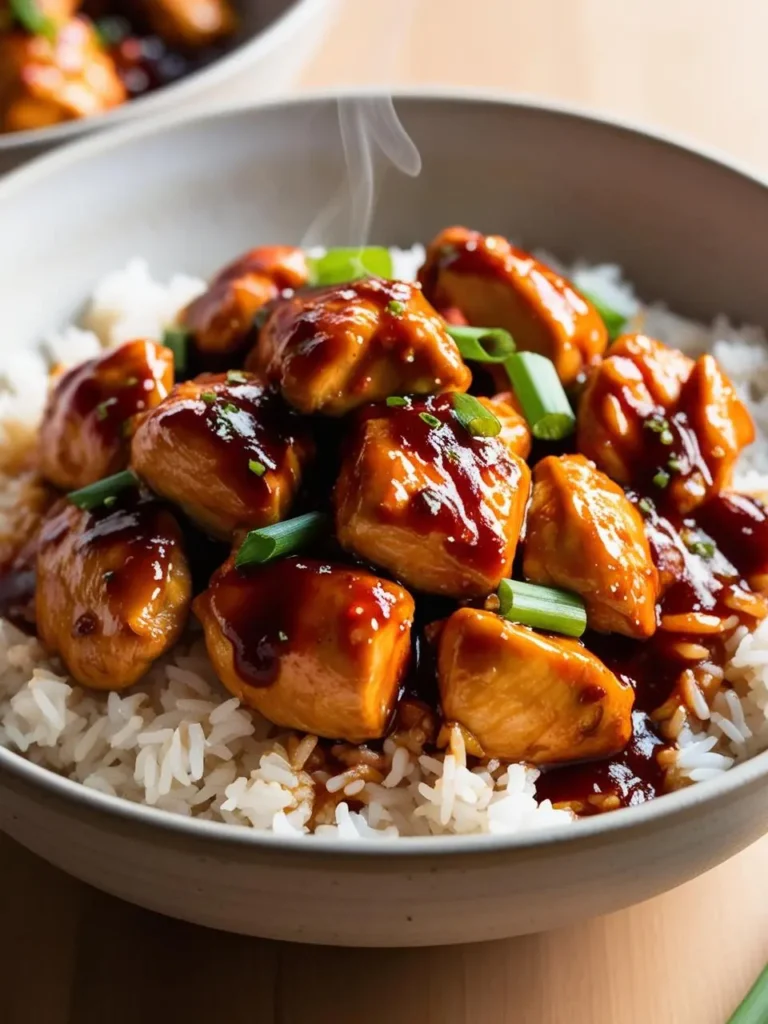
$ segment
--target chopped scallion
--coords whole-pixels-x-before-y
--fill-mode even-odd
[[[445,329],[455,342],[463,358],[472,361],[490,363],[504,362],[515,350],[515,343],[510,333],[502,328],[489,328],[447,325]]]
[[[203,402],[210,405],[215,403],[217,399],[215,392],[211,391],[203,391],[200,396]]]
[[[330,249],[321,257],[306,257],[309,275],[309,284],[313,286],[327,286],[346,283],[364,277],[373,275],[384,278],[392,278],[393,274],[392,258],[389,250],[383,247],[347,247]]]
[[[439,428],[441,424],[440,420],[432,414],[425,412],[419,412],[419,418],[431,428],[434,429]]]
[[[531,352],[520,352],[508,357],[504,364],[516,395],[533,434],[537,439],[553,441],[561,440],[573,433],[576,423],[574,414],[552,361],[542,355]]]
[[[390,313],[395,316],[400,316],[405,310],[405,304],[402,302],[397,300],[393,300],[388,303],[387,308]]]
[[[227,382],[231,384],[238,384],[247,383],[248,377],[243,371],[237,370],[229,370],[227,373]]]
[[[727,1024],[763,1024],[768,1018],[768,965],[766,965],[745,998],[728,1020]]]
[[[222,406],[222,411],[231,414],[238,413],[240,410],[238,406],[231,402],[225,402]]]
[[[37,0],[9,0],[10,12],[20,26],[30,34],[43,36],[52,41],[56,40],[57,31],[55,21],[44,13]]]
[[[586,630],[587,618],[584,603],[578,595],[556,588],[527,583],[523,581],[504,579],[496,592],[500,602],[499,613],[503,618],[539,629],[579,638]]]
[[[188,350],[191,333],[185,328],[178,326],[166,328],[163,335],[163,345],[172,351],[174,359],[174,366],[177,374],[183,372],[187,369],[188,357]]]
[[[139,482],[133,471],[127,470],[103,479],[76,491],[70,492],[67,496],[70,502],[81,509],[90,510],[103,506],[109,507],[115,503],[117,497],[122,491],[137,487]]]
[[[620,336],[627,322],[627,318],[621,313],[613,309],[596,296],[582,289],[582,294],[595,308],[604,323],[611,341],[613,341]]]
[[[673,472],[681,472],[683,468],[683,462],[680,458],[676,456],[671,456],[668,460],[667,464],[669,469]]]
[[[457,392],[452,395],[454,412],[461,425],[474,437],[495,437],[501,432],[501,424],[498,418],[474,396]]]
[[[655,505],[651,498],[643,497],[638,501],[638,507],[644,515],[651,515],[655,510]]]
[[[652,481],[655,486],[661,489],[667,488],[670,478],[669,473],[662,469],[660,469],[655,474]]]
[[[313,512],[276,524],[250,531],[238,551],[235,564],[240,567],[252,564],[264,564],[282,556],[286,556],[304,547],[323,532],[327,526],[327,517],[321,513]]]
[[[386,400],[386,405],[392,408],[407,407],[411,404],[408,398],[400,396],[389,396]]]
[[[716,546],[713,540],[705,535],[692,530],[687,530],[682,533],[682,538],[688,551],[702,558],[707,559],[713,558],[716,550]]]
[[[109,408],[117,403],[116,397],[112,397],[107,399],[96,406],[95,411],[97,419],[100,421],[106,420],[109,414]]]
[[[260,477],[264,475],[266,471],[266,466],[261,462],[257,460],[249,460],[248,466],[250,471],[256,475]]]

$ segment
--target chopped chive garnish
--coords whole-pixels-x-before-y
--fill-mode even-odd
[[[216,403],[217,397],[215,393],[211,391],[206,391],[201,393],[201,397],[202,401],[209,405]]]
[[[578,595],[558,588],[537,585],[515,580],[504,579],[496,592],[500,603],[499,614],[507,620],[540,629],[579,638],[586,630],[587,618],[584,602]]]
[[[191,335],[191,332],[185,328],[177,326],[166,328],[163,335],[163,345],[171,350],[174,360],[174,366],[177,373],[185,371],[187,367],[188,355],[188,348]]]
[[[125,387],[133,387],[138,385],[139,381],[138,377],[134,376],[126,378],[122,385]]]
[[[309,284],[313,286],[325,286],[345,283],[372,275],[384,278],[393,278],[393,267],[391,255],[388,249],[381,247],[331,248],[322,257],[307,257]]]
[[[474,396],[457,392],[452,395],[454,412],[461,425],[474,437],[495,437],[501,432],[501,424],[498,418]]]
[[[419,418],[431,428],[434,429],[441,427],[441,422],[438,418],[431,414],[426,412],[419,412]]]
[[[504,365],[531,431],[536,439],[554,441],[563,439],[575,431],[575,417],[553,362],[540,354],[529,352],[519,352],[509,357]]]
[[[445,329],[455,342],[463,358],[467,360],[490,363],[504,362],[516,349],[514,341],[510,333],[501,328],[489,328],[447,325]]]
[[[652,478],[653,485],[661,489],[666,488],[670,479],[670,475],[664,470],[660,468]]]
[[[714,556],[716,549],[715,543],[705,535],[696,532],[692,530],[683,531],[682,538],[688,551],[705,559],[710,559]]]
[[[229,370],[227,373],[227,382],[231,384],[234,383],[247,383],[248,377],[243,371],[237,370]]]
[[[237,554],[235,563],[238,568],[252,564],[263,564],[301,549],[327,529],[327,517],[321,513],[312,512],[277,524],[250,531],[247,535]]]
[[[745,998],[729,1019],[727,1024],[763,1024],[768,1018],[768,965],[766,965]]]
[[[643,497],[638,503],[638,507],[643,514],[650,515],[655,511],[655,505],[651,498]]]
[[[388,303],[387,308],[390,313],[395,316],[400,316],[405,310],[405,304],[402,302],[397,300],[393,300]]]
[[[37,0],[9,0],[10,12],[18,24],[30,34],[43,36],[54,42],[57,35],[56,23],[42,11]]]
[[[451,448],[446,451],[446,458],[450,461],[456,463],[460,462],[460,456],[458,450]]]
[[[117,403],[117,398],[113,397],[107,399],[96,406],[95,411],[97,419],[100,421],[106,420],[109,414],[109,408]]]
[[[683,467],[683,462],[680,458],[676,456],[671,456],[667,462],[668,468],[674,472],[678,472],[682,471]]]
[[[232,414],[236,413],[240,411],[239,407],[233,403],[229,402],[225,402],[222,406],[222,411]]]
[[[659,434],[669,429],[669,424],[667,419],[658,415],[653,415],[644,420],[644,428],[653,432]]]
[[[673,435],[670,430],[666,429],[660,433],[660,442],[666,446],[673,444],[674,439]]]
[[[250,471],[256,475],[260,477],[264,475],[266,471],[266,466],[261,462],[257,460],[249,460],[248,466]]]
[[[401,396],[391,396],[386,399],[386,405],[393,408],[400,407],[407,407],[410,403],[409,399]]]
[[[125,490],[138,487],[139,480],[132,471],[128,470],[103,479],[83,488],[69,493],[67,497],[72,504],[84,510],[91,510],[101,506],[111,507],[115,502],[118,494]]]
[[[620,336],[627,322],[627,318],[621,313],[613,309],[595,295],[581,289],[582,294],[595,308],[604,323],[611,341],[613,341]]]
[[[282,642],[287,642],[288,640],[288,635],[283,631],[279,631],[278,634],[278,639]]]

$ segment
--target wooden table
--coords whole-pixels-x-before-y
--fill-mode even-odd
[[[338,950],[286,945],[211,933],[149,914],[87,889],[0,837],[0,912],[6,949],[0,964],[0,1023],[14,1024],[152,1024],[156,1022],[280,1024],[518,1024],[722,1024],[768,958],[768,838],[720,868],[674,892],[631,910],[546,935],[470,947],[393,951]],[[768,10],[762,0],[534,0],[344,0],[344,20],[304,78],[303,87],[401,82],[491,87],[548,96],[674,130],[768,170],[768,102],[764,57]]]

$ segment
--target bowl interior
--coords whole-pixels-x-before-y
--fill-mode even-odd
[[[763,271],[768,262],[768,192],[761,182],[688,150],[629,129],[554,110],[493,100],[436,96],[402,97],[396,105],[425,162],[421,176],[413,179],[382,168],[369,240],[403,246],[427,239],[452,222],[510,235],[525,245],[546,248],[562,258],[620,263],[645,299],[662,299],[681,314],[709,320],[724,311],[734,319],[768,326],[768,298]],[[206,275],[247,248],[264,243],[299,243],[346,179],[335,99],[322,97],[179,121],[133,126],[51,155],[0,182],[0,278],[5,296],[0,351],[17,351],[74,316],[100,276],[137,255],[147,257],[155,276],[180,271]],[[736,787],[728,778],[658,802],[689,805]],[[768,753],[731,774],[753,779],[768,772]],[[326,235],[330,245],[364,241],[336,227]],[[614,828],[607,821],[585,825],[591,831]]]

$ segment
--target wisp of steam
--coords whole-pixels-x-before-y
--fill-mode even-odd
[[[359,98],[343,98],[338,101],[339,125],[345,160],[345,173],[336,193],[315,219],[307,231],[302,242],[303,247],[324,246],[342,240],[347,244],[364,246],[368,241],[377,192],[384,171],[390,166],[413,178],[420,173],[422,165],[419,151],[401,123],[389,95]]]

